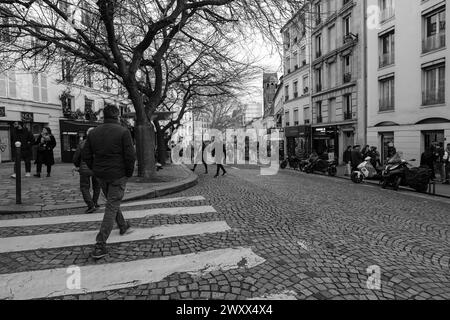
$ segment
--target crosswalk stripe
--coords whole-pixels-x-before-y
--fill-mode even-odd
[[[77,246],[90,245],[94,243],[98,231],[84,231],[80,232],[73,232],[46,234],[1,238],[0,253],[15,252],[42,249],[46,249]],[[191,224],[185,224],[165,225],[152,228],[141,228],[135,229],[133,233],[125,236],[120,236],[118,230],[114,230],[108,240],[108,243],[114,243],[129,242],[150,239],[156,240],[165,238],[223,232],[232,230],[225,221],[215,221],[213,222],[206,222]]]
[[[146,200],[134,202],[121,203],[121,207],[128,207],[145,205],[160,204],[171,203],[175,202],[190,201],[202,201],[206,199],[202,196],[195,196],[191,197],[180,197],[174,198],[158,199]]]
[[[0,299],[18,300],[55,297],[60,296],[82,294],[127,288],[161,281],[171,274],[184,272],[188,273],[203,274],[218,270],[225,271],[240,268],[243,262],[248,269],[263,264],[265,260],[257,255],[249,248],[241,247],[202,252],[191,254],[118,263],[84,266],[78,269],[72,268],[62,268],[0,275]],[[76,274],[80,275],[78,288]]]
[[[96,214],[70,215],[36,218],[15,219],[7,220],[0,220],[0,228],[5,227],[17,227],[34,226],[51,225],[69,223],[94,222],[103,220],[104,213],[98,213]],[[195,207],[180,207],[166,208],[148,209],[132,211],[127,211],[123,212],[126,219],[135,219],[158,215],[190,215],[206,213],[214,213],[217,211],[211,206],[197,206]]]

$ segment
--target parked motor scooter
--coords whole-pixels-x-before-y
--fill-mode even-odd
[[[337,161],[335,160],[328,160],[318,159],[316,160],[308,163],[304,168],[304,172],[311,174],[315,172],[327,173],[329,176],[333,176],[333,177],[337,175]]]
[[[364,162],[363,162],[358,166],[356,171],[353,171],[351,175],[351,179],[353,182],[358,184],[363,182],[364,180],[369,179],[374,179],[381,178],[382,172],[382,170],[380,170],[374,167],[371,162],[372,158],[371,157],[367,157]]]
[[[428,188],[429,183],[431,179],[431,169],[422,167],[418,168],[412,168],[408,161],[399,158],[389,161],[382,173],[381,187],[385,189],[390,185],[397,192],[400,186],[407,186],[412,188],[421,193],[426,192]],[[411,162],[416,160],[412,159]]]

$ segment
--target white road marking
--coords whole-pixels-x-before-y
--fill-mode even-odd
[[[245,267],[250,268],[263,264],[265,260],[257,255],[250,249],[241,247],[203,252],[192,254],[127,262],[80,267],[80,287],[72,290],[70,274],[65,268],[0,275],[0,299],[19,300],[82,294],[127,288],[161,281],[171,274],[185,272],[201,272],[206,273],[217,270],[224,271],[239,268],[244,260],[247,263]]]
[[[237,170],[241,170],[239,168],[235,167],[231,167],[231,168]]]
[[[265,295],[261,297],[254,298],[248,299],[246,300],[280,300],[284,301],[289,300],[297,300],[296,295],[296,293],[292,291],[286,291],[276,294]]]
[[[98,231],[84,231],[80,232],[74,232],[47,234],[1,238],[0,253],[25,251],[32,250],[89,245],[94,244]],[[150,239],[156,240],[165,238],[223,232],[232,230],[225,221],[208,222],[191,224],[185,224],[165,225],[153,228],[143,228],[135,229],[133,233],[125,236],[120,236],[118,230],[114,230],[108,240],[108,243],[114,243],[129,242]]]
[[[0,227],[13,227],[36,226],[61,224],[70,223],[92,222],[101,221],[103,220],[104,213],[98,213],[96,214],[68,215],[64,216],[59,216],[36,218],[31,218],[7,220],[0,220]],[[211,206],[198,206],[194,207],[182,207],[166,208],[148,209],[133,211],[127,211],[123,212],[125,218],[130,219],[143,218],[158,215],[190,215],[206,213],[214,213],[217,211]]]
[[[143,205],[160,204],[177,202],[188,201],[202,201],[206,199],[202,196],[195,196],[191,197],[180,197],[174,198],[160,199],[146,200],[134,202],[121,203],[121,207],[130,207]]]

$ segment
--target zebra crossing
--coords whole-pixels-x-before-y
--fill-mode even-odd
[[[222,249],[196,252],[192,253],[120,262],[91,261],[89,265],[64,267],[58,266],[42,270],[32,270],[14,273],[0,274],[0,299],[11,299],[16,300],[45,298],[84,294],[129,288],[161,281],[168,276],[175,273],[187,273],[200,276],[213,271],[226,271],[242,267],[243,261],[246,268],[252,268],[264,263],[265,259],[255,254],[249,247],[231,247]],[[38,234],[0,238],[0,254],[30,253],[36,250],[42,251],[54,249],[61,250],[68,250],[72,247],[92,246],[98,231],[93,229],[84,231],[49,232]],[[110,248],[117,244],[150,240],[155,241],[170,238],[177,238],[196,235],[219,234],[228,232],[232,230],[225,220],[190,223],[179,223],[146,228],[136,228],[133,233],[121,237],[117,229],[113,231],[108,242]],[[136,206],[174,204],[178,202],[205,201],[203,196],[147,200],[124,204],[123,211],[126,219],[146,219],[150,217],[165,216],[193,215],[218,212],[211,206],[166,207],[151,209],[136,209]],[[59,227],[76,226],[82,223],[97,223],[102,220],[103,213],[89,215],[70,215],[34,218],[0,220],[0,229],[9,228],[46,227],[48,231]]]

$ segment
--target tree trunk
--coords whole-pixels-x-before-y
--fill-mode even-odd
[[[143,124],[136,124],[135,129],[136,144],[136,148],[138,164],[138,176],[146,179],[154,177],[156,174],[155,149],[155,135],[154,130],[151,124],[147,122]]]
[[[165,133],[160,127],[158,122],[153,123],[155,124],[157,132],[156,131],[157,139],[158,161],[161,165],[165,166],[167,159],[167,148],[165,138]]]

